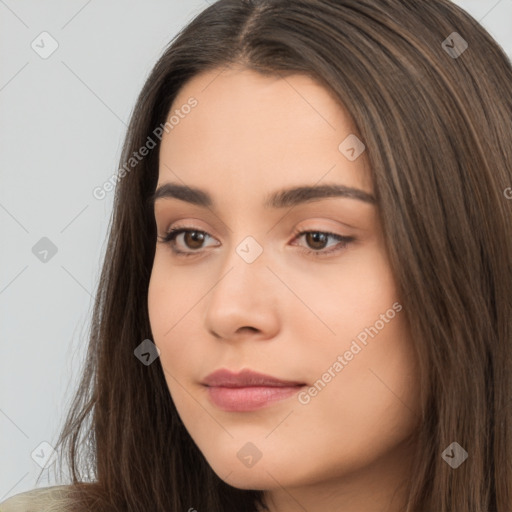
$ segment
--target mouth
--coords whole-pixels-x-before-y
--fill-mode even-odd
[[[233,412],[253,411],[267,406],[295,395],[306,384],[302,382],[284,380],[271,376],[258,373],[251,370],[245,369],[238,373],[223,369],[214,372],[204,379],[201,384],[206,387],[209,397],[213,404],[222,410]]]

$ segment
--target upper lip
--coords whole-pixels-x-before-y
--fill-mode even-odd
[[[288,381],[279,379],[275,377],[259,373],[248,369],[244,369],[237,373],[231,371],[226,369],[219,369],[208,375],[201,383],[210,387],[230,387],[234,388],[241,387],[253,387],[257,386],[280,387],[300,386],[305,384],[297,381]]]

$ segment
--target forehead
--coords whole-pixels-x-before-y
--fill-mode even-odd
[[[179,177],[189,184],[200,184],[214,188],[221,186],[239,193],[245,189],[255,192],[265,185],[286,186],[296,183],[317,183],[323,178],[372,192],[367,160],[364,153],[354,161],[348,160],[339,147],[344,140],[357,133],[354,123],[344,108],[329,91],[307,75],[268,76],[243,68],[222,68],[195,75],[181,90],[174,101],[167,118],[172,120],[172,129],[164,133],[160,150],[159,184]],[[190,103],[192,97],[197,102],[193,108],[183,107]]]

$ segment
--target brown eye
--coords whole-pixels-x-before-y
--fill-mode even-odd
[[[162,243],[169,245],[174,253],[178,256],[192,256],[200,254],[203,245],[208,238],[214,239],[207,233],[198,229],[177,227],[172,229],[164,236],[159,236],[158,240]]]
[[[296,240],[304,238],[306,246],[302,246],[301,249],[305,254],[317,256],[319,257],[332,255],[342,250],[349,244],[355,240],[355,238],[341,235],[329,232],[310,230],[312,231],[300,231],[296,233]],[[337,244],[331,244],[327,243],[331,240],[337,240]]]
[[[329,237],[326,233],[320,232],[307,232],[305,235],[305,239],[309,247],[316,250],[320,250],[325,248]]]
[[[205,239],[205,233],[200,231],[187,231],[183,233],[183,239],[186,246],[191,249],[200,249],[202,244]]]

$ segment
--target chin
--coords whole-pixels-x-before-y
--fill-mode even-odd
[[[256,465],[251,468],[244,467],[237,459],[235,464],[232,463],[226,464],[221,463],[216,465],[209,464],[217,476],[227,484],[233,487],[244,490],[266,490],[274,488],[277,486],[276,480],[280,472],[274,469],[268,471],[263,461],[259,461]],[[273,474],[276,478],[271,478]]]
[[[235,488],[243,490],[253,490],[257,491],[268,490],[276,487],[276,481],[268,474],[264,472],[259,474],[254,474],[250,472],[250,470],[245,471],[243,470],[237,470],[230,474],[227,474],[227,478],[225,479],[219,476],[227,484]]]

